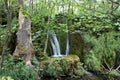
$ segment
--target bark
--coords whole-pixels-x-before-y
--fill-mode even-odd
[[[29,17],[25,17],[22,13],[21,11],[24,9],[20,8],[19,11],[19,29],[17,33],[16,32],[17,38],[17,45],[13,54],[14,57],[20,57],[22,55],[24,58],[25,64],[29,66],[33,65],[31,64],[31,60],[30,60],[32,56],[32,54],[34,50],[33,49],[31,37],[31,23],[29,19],[27,18]],[[22,2],[20,3],[19,4],[19,5],[23,5],[23,2]],[[21,0],[17,1],[20,2],[20,1]]]

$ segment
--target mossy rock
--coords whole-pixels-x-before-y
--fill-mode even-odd
[[[82,63],[80,63],[80,60],[78,56],[76,55],[69,55],[69,56],[58,58],[50,58],[47,60],[43,60],[45,61],[40,62],[40,70],[43,74],[45,76],[59,77],[60,76],[80,76],[85,74],[85,71],[82,66]]]
[[[70,53],[73,54],[78,55],[78,56],[82,61],[83,57],[83,54],[84,42],[82,37],[80,33],[74,33],[70,34]]]

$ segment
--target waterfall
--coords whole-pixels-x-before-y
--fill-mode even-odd
[[[62,55],[60,49],[60,45],[56,35],[55,32],[50,32],[50,40],[53,51],[53,57],[60,57],[69,55],[70,49],[69,40],[68,27],[67,25],[66,27],[67,32],[66,35],[66,48],[65,55]]]
[[[61,55],[60,47],[59,42],[55,33],[56,32],[50,32],[50,41],[52,46],[53,52],[54,53],[53,57],[59,57],[64,55]]]
[[[69,35],[67,31],[66,40],[66,56],[69,54],[70,50],[69,39]]]
[[[57,55],[61,55],[60,47],[59,42],[57,38],[55,33],[52,33],[53,37],[53,40],[56,48],[57,54]]]
[[[69,40],[68,27],[68,21],[66,19],[66,32],[67,30],[66,35],[66,56],[69,54],[70,50]]]
[[[51,37],[50,40],[52,47],[54,55],[55,56],[57,56],[57,53],[55,45]]]

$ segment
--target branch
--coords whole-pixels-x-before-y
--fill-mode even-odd
[[[110,72],[112,70],[113,68],[114,67],[110,67],[104,58],[104,61]]]
[[[116,69],[117,71],[120,67],[120,64]]]

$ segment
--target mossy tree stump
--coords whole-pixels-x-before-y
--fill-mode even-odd
[[[83,58],[83,53],[84,45],[84,41],[80,33],[73,33],[71,34],[70,35],[70,54],[73,54],[78,55],[78,56],[81,60],[82,62]]]
[[[18,0],[19,6],[20,7],[19,12],[19,29],[17,33],[16,32],[17,38],[17,45],[13,54],[15,57],[18,57],[22,55],[24,58],[25,64],[27,65],[31,65],[31,59],[30,61],[33,51],[33,49],[31,37],[31,23],[29,19],[27,19],[29,18],[22,14],[23,11],[27,11],[20,6],[23,6],[24,4],[23,0]]]

